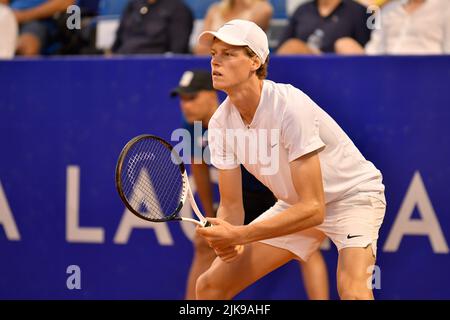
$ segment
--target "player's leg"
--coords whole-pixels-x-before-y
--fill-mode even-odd
[[[329,300],[329,287],[327,267],[323,257],[320,250],[316,250],[306,262],[300,262],[301,271],[303,278],[304,285],[307,295],[310,300]]]
[[[196,235],[194,239],[194,254],[188,277],[185,299],[190,300],[195,300],[196,296],[195,290],[197,278],[203,273],[209,268],[216,257],[214,250],[209,247],[206,241],[201,237]]]
[[[375,263],[375,259],[370,245],[365,248],[345,248],[339,251],[337,278],[337,285],[340,298],[346,300],[370,300],[374,298],[373,296],[371,284],[372,284],[372,268]]]
[[[263,276],[294,258],[299,259],[308,260],[309,256],[319,248],[320,244],[325,237],[324,233],[316,229],[312,228],[300,232],[257,242],[245,246],[244,253],[231,263],[226,263],[218,258],[214,261],[210,269],[200,276],[197,282],[197,299],[229,299],[233,297],[242,290]],[[283,212],[289,205],[280,200],[275,205],[255,219],[254,222],[268,218]]]
[[[316,250],[309,258],[306,262],[300,262],[302,276],[304,285],[308,298],[312,300],[325,300],[329,299],[329,291],[327,267],[323,258],[319,250]],[[244,189],[243,194],[245,214],[245,224],[249,223],[258,217],[262,212],[266,211],[276,203],[276,199],[270,191],[266,192],[251,192]]]
[[[361,193],[329,206],[327,206],[327,215],[324,222],[320,227],[330,238],[338,248],[339,254],[337,272],[337,285],[339,294],[341,299],[373,299],[372,286],[372,272],[375,261],[377,246],[378,233],[384,217],[385,211],[385,201],[382,194],[375,194]]]
[[[329,295],[328,274],[325,262],[319,250],[318,250],[310,256],[307,262],[300,262],[301,270],[303,277],[304,286],[307,293],[308,298],[312,300],[325,300],[329,299]],[[265,188],[255,192],[243,189],[243,199],[245,214],[245,225],[256,219],[261,214],[274,206],[277,200],[268,189]]]
[[[283,265],[295,257],[293,253],[287,250],[259,242],[255,242],[245,246],[242,254],[236,259],[230,263],[224,262],[220,258],[216,258],[210,268],[198,278],[196,287],[197,299],[212,299],[217,300],[230,299],[247,287],[262,277],[279,267]]]

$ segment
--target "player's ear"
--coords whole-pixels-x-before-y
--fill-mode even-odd
[[[255,54],[252,58],[251,56],[252,64],[252,71],[256,71],[257,70],[261,67],[261,63],[259,59]]]

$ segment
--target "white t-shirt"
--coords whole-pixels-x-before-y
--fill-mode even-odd
[[[252,174],[272,191],[276,197],[290,204],[295,204],[299,200],[291,178],[289,162],[320,148],[319,153],[326,203],[339,200],[359,192],[374,192],[380,194],[380,198],[384,199],[384,187],[381,174],[372,163],[366,160],[346,134],[330,116],[318,106],[304,93],[291,85],[275,83],[264,79],[260,101],[251,124],[245,125],[239,112],[228,98],[222,103],[209,122],[208,138],[212,164],[219,169],[230,169],[238,167],[240,163]]]

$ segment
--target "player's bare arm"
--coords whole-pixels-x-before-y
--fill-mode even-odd
[[[227,170],[219,170],[219,182],[220,202],[217,217],[233,225],[242,225],[244,220],[244,212],[242,196],[241,170],[239,167]]]
[[[242,196],[241,171],[240,167],[227,170],[219,170],[219,189],[221,196],[221,198],[217,215],[220,221],[227,221],[227,225],[242,225],[244,221],[244,212]],[[217,246],[213,246],[212,243],[209,240],[208,243],[214,248],[216,255],[220,257],[223,261],[230,262],[234,260],[239,253],[242,253],[242,246],[233,245]]]
[[[251,243],[260,240],[272,238],[292,233],[316,226],[323,222],[325,211],[324,195],[319,157],[316,151],[298,158],[290,163],[290,167],[293,184],[299,197],[299,202],[283,212],[274,217],[245,226],[234,226],[226,222],[219,219],[209,219],[210,222],[214,224],[215,227],[198,230],[199,234],[205,237],[210,244],[214,247],[222,248],[234,245]]]

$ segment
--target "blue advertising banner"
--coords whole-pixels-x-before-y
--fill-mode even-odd
[[[157,56],[129,58],[70,58],[0,61],[0,299],[183,299],[193,249],[191,240],[195,228],[190,223],[147,223],[126,211],[115,190],[114,173],[117,158],[126,141],[139,134],[151,133],[170,140],[173,130],[182,126],[182,118],[177,99],[170,98],[169,93],[186,69],[210,67],[207,58]],[[273,57],[270,63],[268,79],[294,85],[305,92],[333,117],[349,135],[366,158],[373,162],[383,173],[388,206],[378,245],[378,258],[373,285],[376,299],[450,299],[450,261],[448,243],[450,236],[450,212],[446,201],[449,197],[450,163],[450,56],[434,57],[326,57]],[[238,299],[306,299],[298,264],[291,262],[262,279],[239,295]],[[323,251],[329,270],[331,297],[337,299],[335,273],[337,254],[333,244],[325,243]],[[183,214],[192,215],[189,206],[185,206]]]

